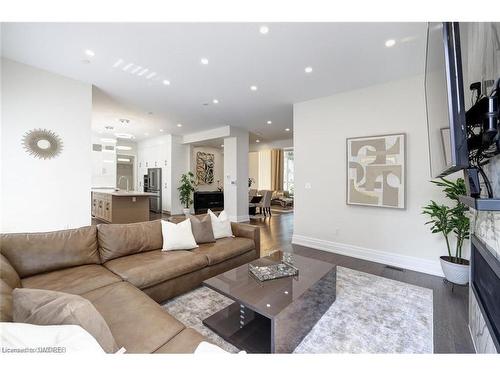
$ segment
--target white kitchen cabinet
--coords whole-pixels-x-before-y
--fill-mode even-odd
[[[143,176],[147,174],[148,168],[161,168],[162,172],[162,209],[166,211],[170,210],[170,203],[168,197],[169,192],[166,183],[168,179],[169,157],[168,143],[166,137],[158,137],[160,138],[151,139],[140,142],[138,149],[138,185],[140,190],[143,190]]]

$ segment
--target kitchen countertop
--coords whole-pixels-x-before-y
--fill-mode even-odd
[[[98,193],[109,194],[113,196],[130,196],[134,197],[141,196],[147,196],[147,197],[156,195],[153,193],[149,193],[137,191],[132,191],[120,190],[116,191],[116,190],[109,188],[111,189],[92,189],[92,192]]]

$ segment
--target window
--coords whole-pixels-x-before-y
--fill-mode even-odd
[[[284,150],[284,190],[289,192],[290,196],[294,196],[294,150]]]

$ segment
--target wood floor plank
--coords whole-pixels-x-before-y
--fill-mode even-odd
[[[260,226],[261,230],[261,247],[264,253],[277,249],[284,249],[333,263],[348,268],[427,288],[433,290],[433,325],[434,353],[475,353],[468,327],[468,287],[455,287],[453,291],[450,285],[444,283],[442,278],[409,270],[398,271],[387,267],[382,264],[328,252],[291,244],[293,229],[293,213],[280,213],[264,219],[252,219],[249,223]]]
[[[271,251],[281,249],[305,255],[359,271],[419,286],[433,290],[433,315],[434,353],[475,353],[468,328],[468,287],[455,287],[453,292],[450,285],[444,283],[442,278],[409,270],[398,271],[387,267],[382,264],[328,252],[291,244],[293,229],[293,212],[288,213],[274,212],[272,216],[258,219],[251,219],[250,223],[261,227],[261,248],[264,255]],[[165,215],[151,214],[151,220],[169,217]]]

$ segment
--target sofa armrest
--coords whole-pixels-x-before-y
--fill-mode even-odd
[[[21,280],[19,275],[6,257],[2,254],[0,254],[0,278],[12,289],[21,287]]]
[[[255,245],[255,251],[258,259],[261,257],[260,238],[260,227],[248,224],[231,222],[231,228],[234,236],[248,238],[253,240]]]

